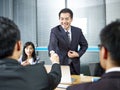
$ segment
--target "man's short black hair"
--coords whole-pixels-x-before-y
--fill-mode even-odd
[[[114,61],[117,62],[120,66],[120,20],[117,20],[109,24],[103,28],[100,34],[101,45],[105,47],[110,53],[112,60],[116,60]]]
[[[73,14],[72,10],[69,9],[69,8],[66,8],[62,9],[59,13],[59,17],[60,19],[60,14],[63,13],[69,13],[71,18],[73,18]]]
[[[0,17],[0,58],[4,58],[12,55],[13,53],[14,47],[17,41],[20,40],[20,32],[17,26],[13,21],[6,17]]]

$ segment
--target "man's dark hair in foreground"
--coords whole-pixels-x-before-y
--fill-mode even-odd
[[[67,90],[120,90],[120,20],[116,20],[118,21],[115,21],[109,24],[103,28],[100,34],[100,38],[101,44],[99,44],[100,52],[100,63],[103,68],[104,68],[105,72],[102,76],[101,79],[95,82],[86,83],[72,86],[68,87]]]
[[[61,72],[59,62],[59,58],[57,54],[56,53],[52,55],[50,59],[51,59],[53,65],[52,66],[50,73],[47,73],[45,67],[41,63],[34,65],[22,66],[18,61],[19,58],[21,54],[22,50],[22,45],[20,36],[20,32],[16,24],[11,20],[5,17],[0,17],[0,90],[51,90],[55,89],[60,82],[61,78]]]

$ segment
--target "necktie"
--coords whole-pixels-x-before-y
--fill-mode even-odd
[[[67,30],[66,34],[68,39],[69,45],[71,43],[70,34]],[[72,61],[69,57],[68,60],[68,64],[71,64]]]
[[[70,34],[67,30],[66,34],[68,38],[68,39],[69,44],[71,42],[70,38]]]

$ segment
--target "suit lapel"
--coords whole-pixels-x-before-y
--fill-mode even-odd
[[[77,41],[74,39],[76,39],[76,35],[75,30],[74,31],[72,25],[71,28],[71,44],[75,42],[73,41]]]

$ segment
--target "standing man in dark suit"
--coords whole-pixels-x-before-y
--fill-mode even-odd
[[[99,45],[100,49],[100,63],[102,67],[106,70],[105,74],[102,75],[101,79],[97,81],[92,83],[93,82],[82,84],[76,85],[68,87],[67,90],[120,90],[120,19],[119,21],[115,21],[110,24],[104,28],[103,29],[100,34],[100,36],[101,44]]]
[[[4,17],[0,17],[0,90],[54,90],[60,82],[61,78],[61,72],[59,62],[59,58],[57,54],[52,54],[50,58],[53,64],[52,68],[50,72],[51,73],[47,73],[45,67],[40,63],[33,65],[22,66],[18,61],[19,58],[21,54],[22,50],[22,46],[20,36],[20,32],[18,28],[14,22],[9,19]]]
[[[62,9],[59,13],[59,17],[60,25],[56,26],[57,27],[52,28],[50,36],[49,44],[48,48],[49,52],[49,54],[55,53],[54,52],[58,54],[60,58],[60,64],[63,65],[68,65],[70,66],[71,74],[78,74],[79,76],[80,72],[80,58],[85,52],[88,47],[88,44],[83,34],[81,29],[73,26],[71,26],[71,23],[73,19],[73,13],[70,9],[66,8]],[[80,47],[78,50],[79,45]]]

